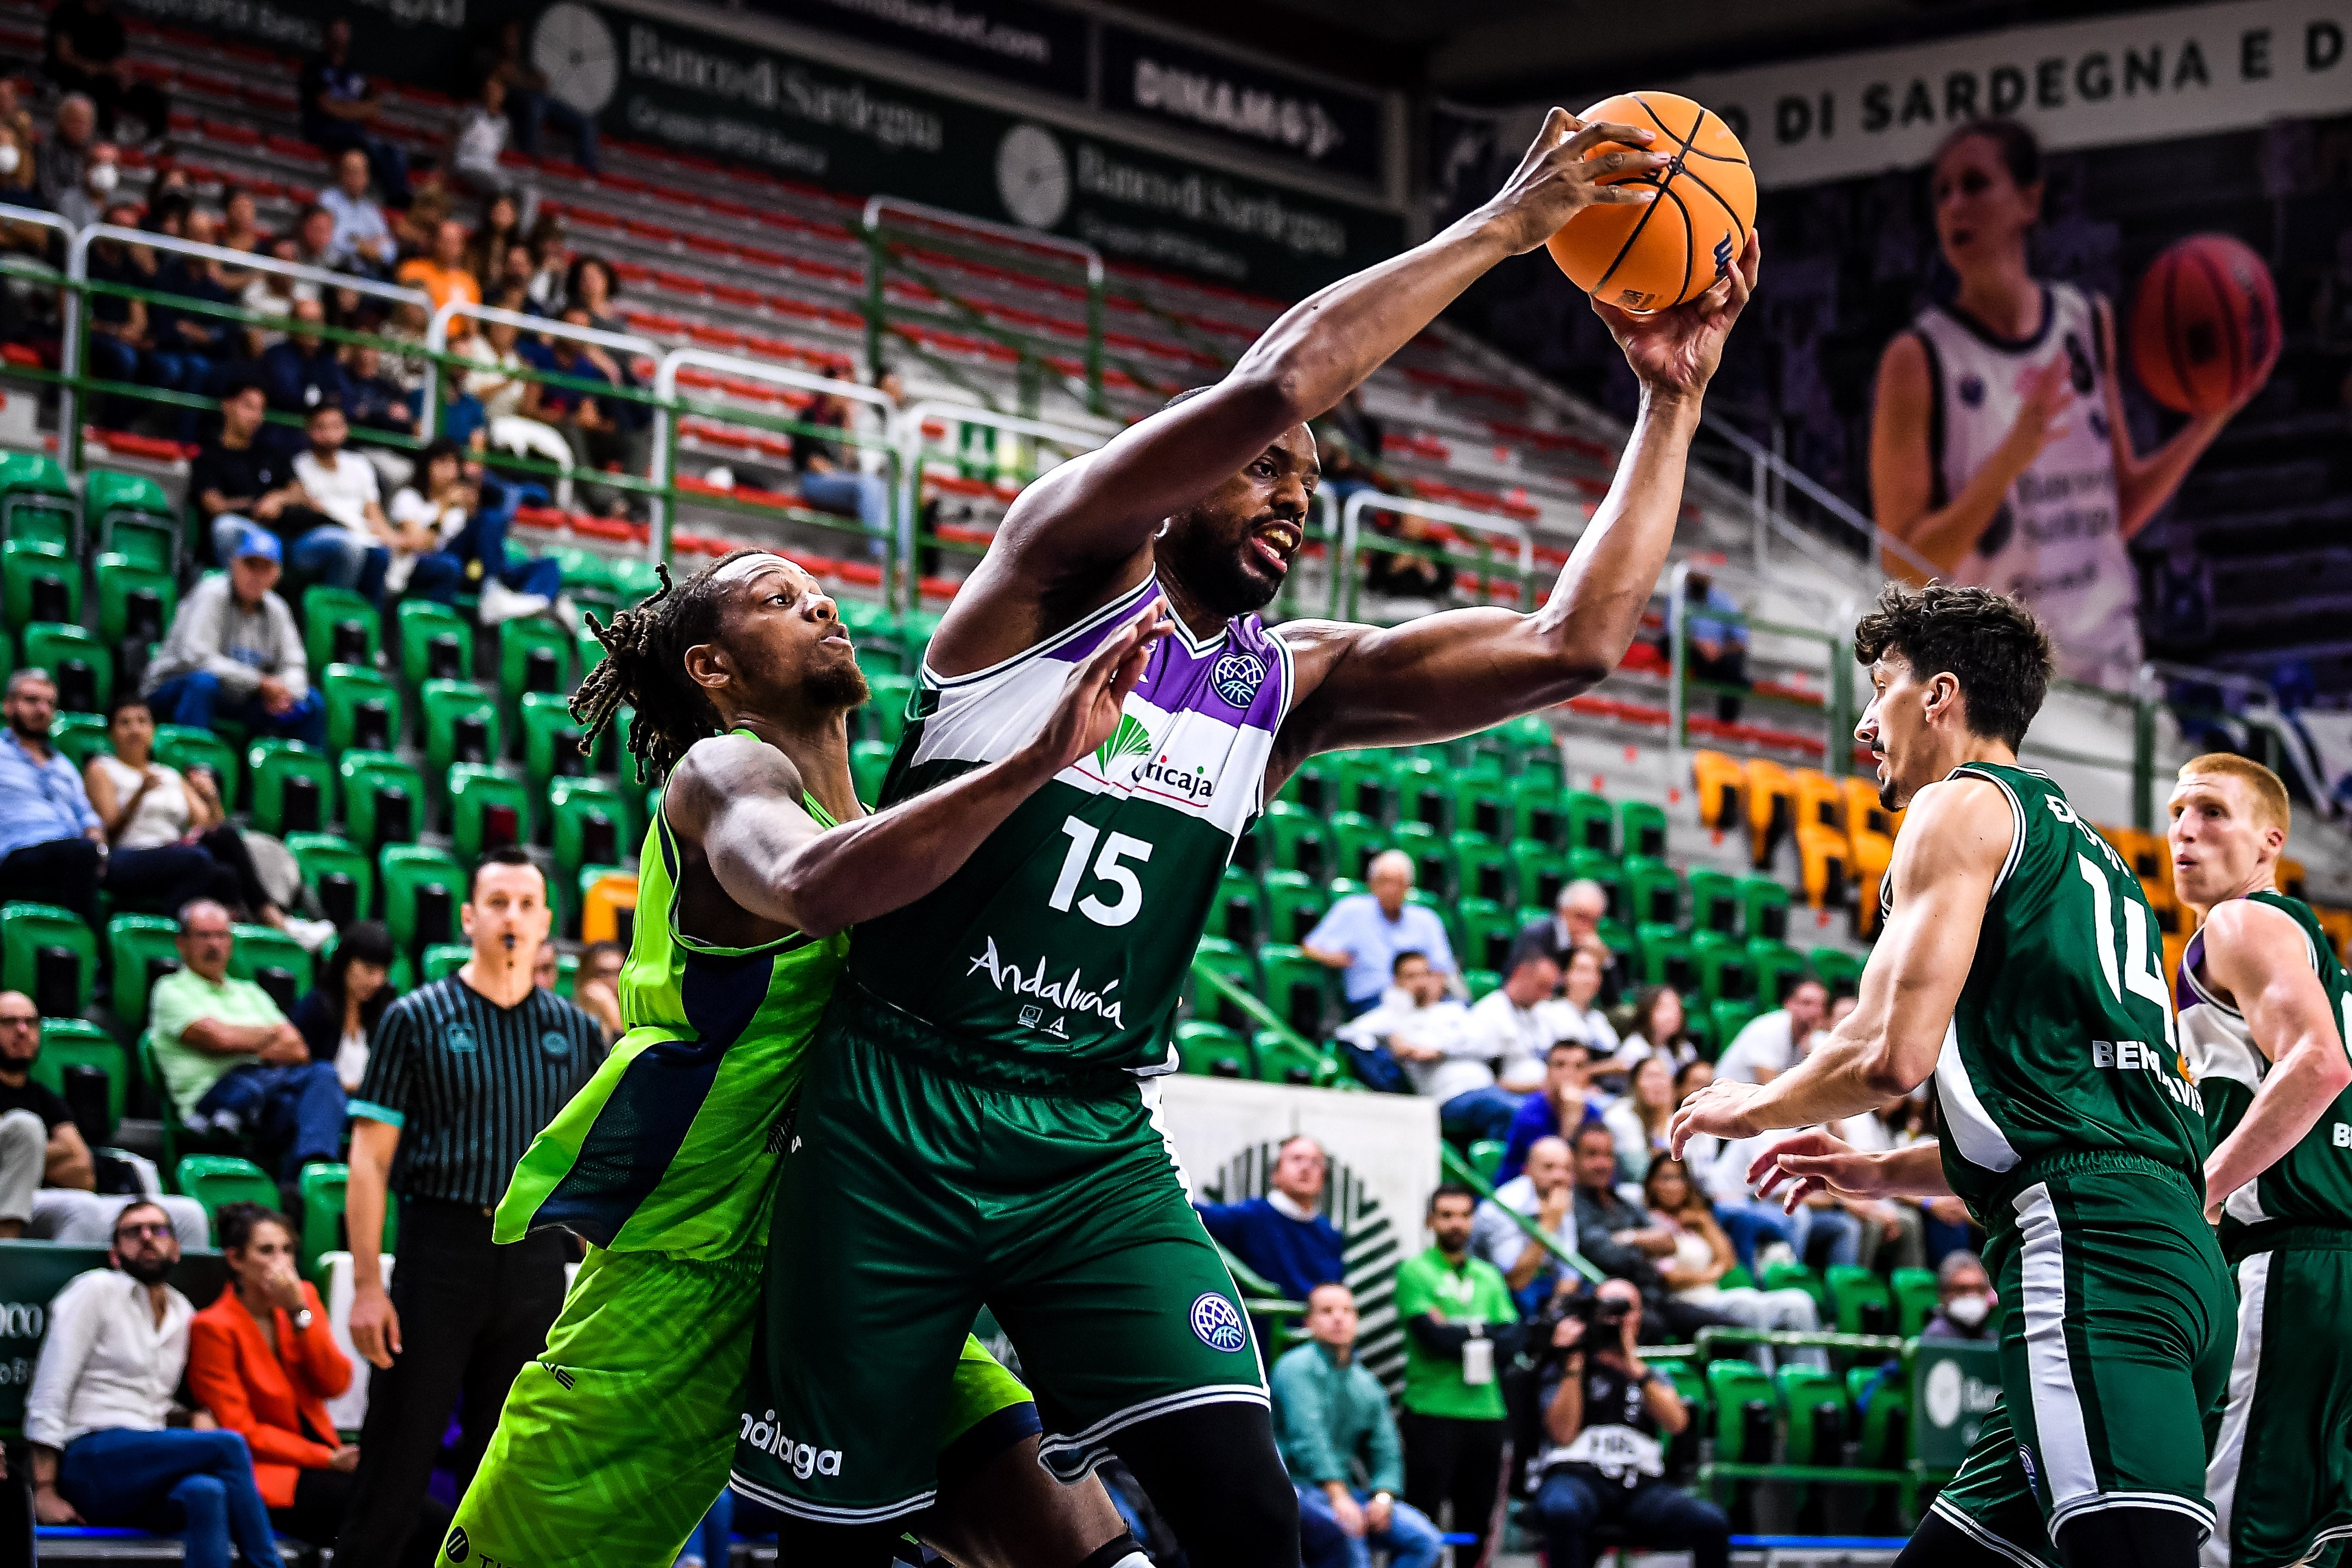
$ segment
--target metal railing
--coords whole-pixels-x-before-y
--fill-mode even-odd
[[[1367,512],[1417,517],[1484,535],[1493,535],[1515,541],[1519,609],[1531,612],[1536,607],[1538,591],[1534,561],[1534,528],[1528,524],[1465,508],[1366,490],[1349,496],[1341,509],[1338,558],[1333,566],[1331,614],[1338,620],[1356,619],[1361,576],[1356,568],[1360,551],[1375,550],[1453,561],[1444,552],[1383,538],[1363,539],[1361,519]],[[1482,555],[1468,561],[1479,570],[1482,593],[1493,570],[1491,560]]]

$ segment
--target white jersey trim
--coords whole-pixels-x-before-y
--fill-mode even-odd
[[[1120,595],[1078,621],[1008,658],[977,671],[951,677],[939,674],[928,662],[928,649],[919,664],[919,679],[942,691],[982,681],[1049,652],[1132,609],[1159,589],[1156,572],[1148,572],[1146,578],[1135,588]]]
[[[2036,1183],[2018,1194],[2012,1202],[2021,1234],[2021,1302],[2028,1375],[2025,1395],[2031,1402],[2051,1508],[2050,1527],[2053,1534],[2067,1512],[2095,1502],[2101,1496],[2066,1337],[2067,1303],[2063,1237],[2046,1183]]]
[[[2279,1254],[2273,1251],[2255,1254],[2242,1260],[2238,1272],[2240,1289],[2239,1332],[2223,1413],[2208,1472],[2207,1495],[2214,1509],[2213,1531],[2201,1551],[2201,1568],[2231,1568],[2234,1495],[2261,1366],[2265,1301],[2271,1264]]]
[[[2020,800],[2012,788],[1996,774],[1978,768],[1975,764],[1962,764],[1947,776],[1947,781],[1964,777],[1992,782],[2000,789],[2010,806],[2012,815],[2012,841],[1990,893],[1998,895],[2020,862],[2028,832],[2027,819]]]
[[[2010,1542],[1965,1512],[1946,1495],[1939,1494],[1930,1506],[1930,1510],[1987,1549],[2023,1568],[2047,1568],[2040,1557]]]
[[[1998,1173],[2012,1169],[2021,1162],[2019,1154],[1984,1108],[1963,1059],[1954,1022],[1948,1022],[1947,1035],[1937,1059],[1935,1079],[1948,1130],[1960,1153],[1971,1165]]]

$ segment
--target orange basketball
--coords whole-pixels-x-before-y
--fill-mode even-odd
[[[1670,308],[1706,291],[1736,264],[1753,228],[1757,198],[1755,180],[1744,147],[1721,118],[1691,99],[1667,92],[1645,91],[1614,96],[1582,111],[1584,122],[1603,121],[1655,130],[1657,138],[1649,150],[1672,153],[1673,162],[1662,169],[1619,182],[1658,183],[1662,193],[1648,204],[1595,204],[1577,214],[1547,242],[1551,256],[1572,281],[1596,298],[1632,312],[1645,312]],[[1587,157],[1615,150],[1604,144]]]
[[[2139,381],[2156,401],[2176,411],[2199,414],[2226,408],[2266,380],[2281,345],[2282,329],[2273,280],[2266,265],[2250,246],[2226,235],[2202,235],[2181,239],[2160,254],[2141,278],[2131,320],[2132,358]]]

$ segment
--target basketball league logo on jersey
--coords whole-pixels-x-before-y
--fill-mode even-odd
[[[1216,660],[1212,672],[1212,685],[1217,695],[1233,707],[1247,709],[1268,674],[1265,662],[1249,653],[1229,653]]]

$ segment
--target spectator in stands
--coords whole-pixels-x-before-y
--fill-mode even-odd
[[[1386,597],[1440,601],[1451,591],[1455,576],[1454,564],[1440,558],[1443,547],[1432,524],[1414,514],[1376,510],[1367,514],[1374,536],[1420,547],[1412,551],[1378,549],[1367,553],[1364,581],[1367,591]],[[1355,489],[1372,488],[1373,477],[1343,446],[1331,448],[1341,484]]]
[[[397,594],[409,588],[416,568],[437,554],[451,564],[435,570],[449,574],[452,597],[462,578],[461,570],[446,553],[447,546],[462,534],[479,502],[478,489],[466,477],[462,454],[455,442],[439,436],[420,454],[410,483],[395,492],[387,508],[391,557],[385,578],[386,591]]]
[[[569,601],[562,595],[562,565],[551,558],[509,557],[505,548],[506,535],[518,502],[517,491],[486,473],[467,474],[457,442],[445,434],[419,454],[419,506],[439,507],[444,522],[449,507],[465,507],[464,527],[439,548],[419,557],[408,584],[410,594],[449,604],[468,589],[478,593],[478,615],[484,627],[551,611],[566,624],[578,623]]]
[[[1937,1269],[1938,1309],[1922,1330],[1921,1338],[1985,1342],[1998,1337],[1992,1312],[1997,1301],[1990,1278],[1980,1260],[1967,1250],[1956,1250],[1945,1256]]]
[[[193,1305],[166,1281],[181,1256],[172,1219],[160,1206],[143,1201],[127,1206],[115,1219],[108,1267],[79,1274],[48,1303],[47,1327],[26,1406],[25,1434],[33,1446],[34,1513],[40,1524],[138,1525],[163,1519],[180,1524],[188,1568],[227,1568],[234,1549],[251,1568],[278,1568],[279,1557],[244,1437],[213,1428],[208,1416],[195,1416],[185,1428],[166,1424],[181,1415],[173,1397],[187,1363]]]
[[[1729,1314],[1672,1298],[1661,1270],[1676,1252],[1675,1232],[1618,1190],[1615,1140],[1604,1125],[1586,1124],[1570,1136],[1577,1188],[1575,1201],[1577,1228],[1586,1258],[1605,1273],[1635,1285],[1649,1302],[1652,1314],[1671,1333],[1688,1335],[1706,1326],[1733,1326],[1738,1321]]]
[[[64,1098],[29,1076],[41,1047],[40,1020],[33,999],[19,991],[0,992],[0,1239],[25,1237],[81,1246],[105,1245],[110,1239],[114,1218],[132,1202],[163,1204],[184,1247],[206,1246],[209,1224],[202,1206],[193,1198],[103,1195],[95,1192],[96,1164]]]
[[[336,159],[336,183],[319,194],[319,205],[331,215],[333,226],[327,252],[328,266],[352,268],[377,277],[388,276],[397,257],[397,246],[381,208],[370,193],[371,172],[365,152],[357,147],[348,149]]]
[[[1391,850],[1376,857],[1368,871],[1369,892],[1346,895],[1336,901],[1301,945],[1308,956],[1327,967],[1344,971],[1342,985],[1349,1017],[1361,1015],[1378,1005],[1392,974],[1396,955],[1408,950],[1424,954],[1433,967],[1452,985],[1459,972],[1442,922],[1434,909],[1407,902],[1415,879],[1412,859],[1402,852]]]
[[[403,209],[410,204],[406,152],[398,142],[374,130],[383,103],[364,75],[350,65],[351,23],[339,16],[326,24],[322,50],[305,62],[298,85],[302,135],[331,155],[356,149],[365,155],[385,205]]]
[[[565,285],[563,308],[578,308],[587,311],[587,324],[604,331],[626,331],[626,322],[620,317],[614,303],[619,289],[609,262],[592,255],[576,257],[571,264]]]
[[[1334,1522],[1349,1542],[1345,1555],[1350,1568],[1370,1568],[1372,1551],[1386,1552],[1391,1568],[1436,1568],[1444,1552],[1443,1534],[1421,1511],[1397,1500],[1405,1484],[1400,1439],[1382,1383],[1354,1358],[1359,1320],[1353,1294],[1345,1284],[1318,1284],[1307,1297],[1307,1343],[1297,1345],[1276,1363],[1269,1380],[1276,1441],[1298,1496],[1301,1513],[1321,1515]]]
[[[1392,965],[1391,984],[1376,1008],[1350,1020],[1338,1031],[1339,1041],[1353,1054],[1360,1075],[1377,1088],[1415,1092],[1444,1103],[1457,1088],[1491,1081],[1491,1071],[1481,1062],[1464,1057],[1468,1010],[1459,998],[1447,995],[1445,980],[1420,951],[1398,952]]]
[[[489,285],[502,271],[507,249],[522,242],[524,234],[519,202],[513,195],[496,193],[487,196],[463,256],[463,265],[485,288],[485,298],[494,297]]]
[[[1267,1196],[1228,1205],[1195,1203],[1195,1208],[1212,1236],[1291,1300],[1303,1301],[1316,1285],[1345,1280],[1344,1237],[1320,1209],[1328,1172],[1328,1156],[1315,1139],[1297,1134],[1277,1147]]]
[[[572,260],[565,240],[561,215],[543,207],[532,223],[527,241],[533,270],[527,283],[527,298],[533,313],[552,318],[560,314],[569,298],[567,287]]]
[[[188,492],[205,526],[203,534],[211,564],[226,567],[227,559],[219,547],[240,538],[243,523],[258,522],[283,535],[291,528],[295,538],[327,519],[285,514],[301,501],[299,486],[293,479],[291,459],[278,450],[266,425],[267,396],[257,382],[249,379],[233,384],[222,394],[219,429],[213,440],[201,445],[190,469]]]
[[[306,416],[329,407],[341,411],[349,388],[338,346],[327,340],[318,329],[325,324],[325,306],[320,298],[296,297],[289,302],[287,311],[295,323],[281,340],[265,350],[259,361],[260,376],[270,406],[281,412]]]
[[[1561,990],[1556,1007],[1562,1030],[1586,1040],[1595,1061],[1609,1061],[1621,1048],[1617,1032],[1599,999],[1606,972],[1601,951],[1586,945],[1570,949],[1562,967]]]
[[[1686,578],[1682,619],[1687,637],[1686,671],[1692,678],[1740,691],[1750,685],[1746,665],[1748,633],[1744,616],[1737,603],[1705,574],[1693,570]],[[1725,723],[1738,722],[1741,710],[1741,699],[1731,690],[1717,694],[1717,716]]]
[[[535,384],[531,410],[541,422],[551,421],[569,448],[573,465],[583,468],[640,474],[646,470],[650,454],[649,427],[643,405],[623,399],[593,396],[573,388],[544,382]],[[549,343],[547,368],[559,376],[604,383],[616,390],[633,384],[634,378],[615,356],[602,346],[557,337]],[[621,515],[631,508],[627,493],[608,486],[583,485],[583,501],[600,515]],[[576,305],[562,313],[565,324],[583,328],[591,325],[588,309]],[[527,298],[518,288],[511,307],[520,309]]]
[[[1842,1198],[1817,1193],[1800,1205],[1793,1214],[1784,1211],[1780,1196],[1761,1197],[1748,1178],[1748,1166],[1769,1140],[1756,1138],[1726,1142],[1698,1176],[1742,1257],[1742,1263],[1756,1271],[1754,1249],[1784,1237],[1797,1261],[1807,1262],[1825,1249],[1825,1262],[1833,1265],[1859,1263],[1864,1231],[1861,1219]]]
[[[1926,1224],[1927,1216],[1919,1203],[1907,1199],[1885,1199],[1872,1203],[1850,1203],[1849,1207],[1864,1221],[1865,1265],[1883,1272],[1897,1268],[1917,1268],[1927,1266]],[[1898,1094],[1872,1111],[1840,1120],[1833,1131],[1859,1152],[1887,1153],[1912,1141],[1912,1116],[1924,1103]],[[1833,1005],[1827,1027],[1833,1030],[1844,1013],[1852,1011],[1853,998],[1841,998]]]
[[[292,1188],[306,1163],[336,1160],[341,1149],[346,1099],[331,1063],[313,1061],[302,1037],[259,984],[228,976],[235,939],[228,910],[216,903],[201,899],[182,912],[177,946],[184,967],[163,977],[150,989],[148,1040],[173,1111],[189,1127],[248,1137],[284,1187]]]
[[[88,187],[87,172],[96,148],[100,144],[94,100],[85,93],[68,93],[57,104],[52,131],[40,141],[35,154],[37,188],[44,205],[63,214],[62,202]],[[107,177],[97,199],[103,200],[111,193],[118,171]]]
[[[454,218],[446,218],[434,228],[430,253],[401,262],[394,274],[398,282],[420,289],[429,297],[436,312],[455,301],[478,305],[484,299],[479,282],[463,263],[467,236],[465,225]],[[450,320],[447,336],[453,344],[472,333],[472,322],[462,315]]]
[[[869,535],[869,543],[877,554],[889,524],[888,486],[881,475],[864,466],[868,448],[801,433],[793,438],[793,457],[801,497],[809,507],[825,512],[856,517]],[[850,433],[859,413],[845,401],[829,393],[820,393],[801,414],[802,423]]]
[[[167,98],[154,84],[140,80],[131,69],[123,22],[110,8],[109,0],[61,0],[50,12],[46,30],[44,69],[48,78],[68,93],[86,94],[93,102],[99,132],[110,141],[117,136],[118,110],[126,108],[145,125],[150,142],[161,142],[169,132]]]
[[[572,988],[573,1003],[596,1019],[604,1031],[608,1045],[618,1040],[625,1032],[617,996],[619,977],[628,954],[625,946],[616,941],[599,941],[587,944],[581,953]]]
[[[58,693],[47,670],[27,666],[9,674],[0,709],[7,728],[0,737],[0,903],[23,900],[62,905],[79,915],[100,939],[103,967],[105,930],[98,896],[106,852],[104,827],[93,810],[78,771],[49,740]]]
[[[294,458],[293,476],[301,491],[299,506],[320,520],[293,541],[293,563],[299,570],[336,586],[352,588],[372,601],[380,601],[390,552],[382,540],[389,534],[376,468],[368,459],[345,449],[349,423],[340,405],[325,404],[311,411],[305,423],[308,449]]]
[[[373,344],[359,344],[349,347],[343,404],[349,423],[361,428],[383,431],[404,436],[413,434],[416,414],[415,405],[406,388],[392,373],[380,349]]]
[[[1428,1250],[1400,1264],[1394,1284],[1394,1308],[1407,1335],[1405,1380],[1398,1425],[1405,1456],[1407,1503],[1433,1521],[1452,1504],[1451,1530],[1478,1538],[1457,1557],[1473,1564],[1484,1560],[1485,1536],[1499,1495],[1507,1431],[1505,1403],[1496,1372],[1516,1353],[1521,1333],[1508,1286],[1498,1270],[1470,1252],[1476,1197],[1466,1186],[1444,1183],[1433,1192],[1426,1218],[1434,1241]]]
[[[1659,1259],[1656,1267],[1674,1301],[1718,1313],[1751,1328],[1811,1333],[1821,1327],[1818,1306],[1809,1291],[1794,1287],[1768,1291],[1752,1286],[1724,1288],[1720,1282],[1737,1260],[1733,1246],[1682,1160],[1663,1155],[1650,1164],[1643,1189],[1644,1203],[1654,1221],[1667,1231],[1675,1245],[1672,1254]],[[1769,1370],[1775,1358],[1768,1348],[1758,1347],[1758,1360]],[[1817,1359],[1817,1353],[1804,1352],[1805,1359]]]
[[[1581,1039],[1573,1018],[1554,997],[1560,972],[1546,952],[1524,948],[1514,955],[1503,985],[1473,1005],[1465,1026],[1466,1048],[1478,1049],[1484,1059],[1494,1063],[1494,1082],[1476,1102],[1454,1113],[1457,1123],[1475,1129],[1476,1137],[1504,1138],[1527,1097],[1543,1087],[1549,1047],[1564,1039]]]
[[[573,140],[575,162],[592,173],[599,168],[595,119],[550,92],[546,77],[531,64],[524,44],[521,19],[509,18],[496,25],[475,55],[478,75],[499,79],[506,90],[508,106],[514,121],[519,150],[532,157],[541,155],[543,126],[549,122]]]
[[[1617,1527],[1629,1545],[1648,1551],[1689,1552],[1694,1568],[1726,1568],[1730,1561],[1728,1519],[1720,1507],[1665,1482],[1664,1442],[1686,1429],[1692,1414],[1670,1381],[1645,1365],[1638,1349],[1644,1308],[1638,1291],[1620,1280],[1599,1286],[1600,1312],[1589,1328],[1581,1316],[1563,1317],[1555,1330],[1538,1397],[1549,1446],[1536,1461],[1539,1480],[1534,1504],[1551,1568],[1580,1568],[1591,1559],[1587,1537],[1598,1524]]]
[[[351,1387],[352,1364],[338,1345],[320,1292],[298,1273],[299,1243],[293,1227],[283,1215],[250,1202],[226,1205],[218,1215],[221,1248],[230,1274],[230,1286],[190,1323],[187,1375],[190,1390],[225,1430],[243,1435],[252,1454],[255,1481],[275,1527],[309,1543],[331,1542],[340,1530],[360,1451],[338,1437],[326,1403]]]
[[[1625,1180],[1643,1181],[1652,1161],[1667,1149],[1667,1126],[1677,1105],[1672,1071],[1662,1057],[1644,1058],[1629,1076],[1628,1092],[1604,1113],[1603,1119],[1615,1140],[1620,1171]]]
[[[1685,1013],[1680,995],[1672,986],[1646,986],[1635,995],[1629,1030],[1612,1065],[1616,1071],[1630,1071],[1640,1061],[1654,1056],[1664,1059],[1675,1073],[1697,1059],[1697,1050],[1689,1036]]]
[[[1570,1253],[1579,1250],[1574,1207],[1575,1188],[1570,1149],[1564,1139],[1549,1135],[1531,1145],[1523,1172],[1497,1185],[1493,1197],[1480,1203],[1474,1217],[1471,1252],[1502,1271],[1522,1317],[1533,1317],[1554,1293],[1574,1294],[1579,1285],[1578,1276],[1564,1271],[1550,1251],[1531,1238],[1512,1216],[1525,1218]]]
[[[324,704],[309,685],[303,642],[284,600],[275,593],[283,551],[277,537],[249,523],[227,551],[229,570],[203,579],[181,603],[163,646],[146,669],[144,695],[151,712],[168,715],[172,723],[208,729],[216,716],[232,719],[254,732],[290,737],[323,747],[325,737]]]
[[[1542,1137],[1569,1135],[1583,1125],[1601,1123],[1603,1113],[1591,1092],[1591,1051],[1581,1040],[1569,1039],[1555,1041],[1545,1052],[1545,1076],[1541,1090],[1523,1102],[1507,1131],[1505,1155],[1496,1173],[1497,1180],[1507,1180],[1519,1174],[1535,1142]]]
[[[347,1094],[356,1092],[362,1081],[375,1027],[396,996],[388,977],[396,955],[386,927],[381,922],[359,920],[342,931],[331,955],[319,971],[313,988],[299,1000],[289,1020],[303,1038],[311,1061],[331,1062]]]
[[[519,347],[520,330],[513,322],[490,319],[461,347],[467,357],[482,368],[465,372],[464,392],[481,402],[490,446],[538,459],[567,471],[573,463],[574,452],[561,430],[537,415],[544,392]],[[568,472],[557,486],[557,505],[568,507],[572,481]],[[511,294],[497,302],[499,308],[511,308],[521,300]]]
[[[1597,882],[1580,878],[1564,885],[1558,897],[1552,920],[1532,922],[1520,930],[1514,946],[1538,946],[1565,971],[1570,952],[1580,947],[1591,950],[1603,967],[1598,1002],[1605,1008],[1618,1005],[1622,987],[1621,962],[1599,935],[1599,925],[1608,913],[1607,893]]]
[[[132,690],[116,694],[108,714],[109,750],[91,753],[85,765],[83,780],[93,809],[105,827],[110,848],[104,885],[119,907],[150,913],[174,913],[193,899],[208,896],[276,927],[288,924],[261,884],[241,836],[226,819],[217,779],[208,767],[184,772],[154,760],[155,717],[148,699]]]
[[[520,193],[523,185],[519,172],[501,166],[510,128],[506,114],[507,88],[497,76],[484,78],[474,99],[459,109],[449,137],[448,173],[460,187],[476,195],[509,198]]]
[[[89,373],[100,379],[122,383],[143,382],[159,385],[163,379],[148,350],[148,308],[144,300],[110,291],[92,293],[88,299],[84,349]],[[94,240],[88,248],[87,269],[91,280],[118,288],[143,288],[151,282],[148,273],[136,264],[126,243],[111,237]],[[100,417],[110,425],[126,424],[146,407],[117,395],[105,398]],[[95,204],[77,204],[70,193],[59,214],[79,229],[98,221],[101,215]],[[126,221],[134,209],[116,204],[106,215]],[[113,167],[110,162],[92,161],[91,176]],[[103,145],[97,151],[110,157],[111,148]]]
[[[0,77],[0,203],[39,210],[47,204],[37,184],[37,139],[30,125],[29,116],[16,106],[13,80]],[[45,256],[53,233],[37,225],[14,223],[0,225],[0,248]]]
[[[1812,1036],[1824,1025],[1829,1003],[1828,988],[1821,980],[1808,976],[1791,987],[1780,1008],[1760,1014],[1741,1029],[1716,1061],[1716,1075],[1719,1080],[1764,1084],[1803,1060]]]

